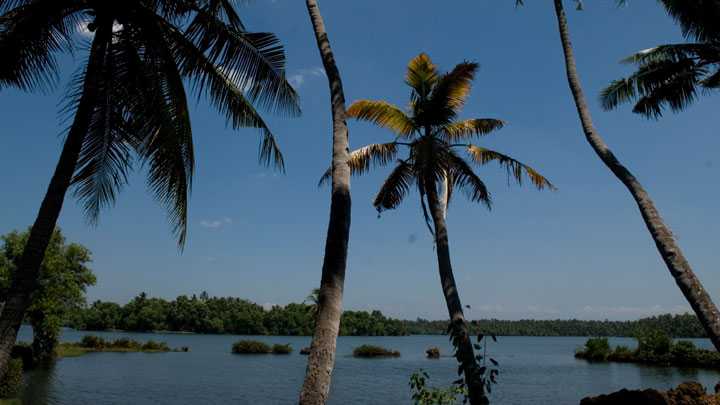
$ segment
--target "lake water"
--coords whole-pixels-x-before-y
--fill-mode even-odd
[[[227,335],[207,335],[108,333],[93,333],[107,338],[128,337],[142,341],[151,339],[165,341],[172,347],[189,346],[189,353],[98,353],[60,360],[51,371],[30,372],[23,399],[26,404],[98,405],[103,404],[295,404],[303,379],[307,357],[299,354],[299,349],[309,345],[310,337],[247,337],[269,343],[290,343],[295,350],[290,356],[270,355],[240,356],[229,353],[232,343],[243,337]],[[500,379],[491,396],[492,404],[578,404],[581,398],[625,388],[648,388],[667,389],[687,380],[699,381],[711,390],[720,379],[720,372],[703,370],[640,366],[631,364],[592,364],[573,358],[574,350],[586,342],[584,337],[499,337],[497,343],[490,343],[489,353],[500,362]],[[457,378],[455,360],[450,356],[435,360],[425,359],[425,350],[431,346],[439,346],[444,357],[452,351],[446,336],[410,336],[406,337],[340,337],[330,404],[410,404],[409,376],[421,367],[430,374],[430,385],[445,386]],[[356,359],[351,356],[353,348],[367,342],[402,351],[402,357],[386,359]],[[88,333],[66,330],[63,335],[63,341],[76,341]],[[614,338],[610,343],[634,346],[634,339]],[[20,340],[30,340],[30,329],[22,329]],[[695,339],[697,346],[710,348],[709,340]]]

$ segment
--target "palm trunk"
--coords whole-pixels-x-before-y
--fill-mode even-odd
[[[100,74],[104,60],[107,38],[111,33],[111,25],[106,29],[99,29],[93,42],[83,87],[83,92],[74,121],[66,139],[54,173],[30,233],[10,286],[5,304],[0,315],[0,377],[4,375],[16,337],[39,280],[42,261],[62,208],[64,199],[75,171],[92,111],[98,92],[93,78]]]
[[[351,217],[350,181],[348,131],[346,123],[345,99],[339,71],[336,65],[322,17],[316,0],[305,0],[315,34],[322,61],[327,75],[330,88],[333,128],[332,171],[332,192],[330,214],[325,250],[315,329],[304,382],[300,396],[300,404],[307,405],[324,404],[328,398],[335,359],[336,344],[342,312],[342,302]]]
[[[439,272],[441,284],[453,330],[453,337],[456,342],[456,357],[463,369],[468,390],[471,405],[477,405],[490,403],[485,395],[478,364],[476,360],[468,327],[464,315],[451,264],[448,235],[445,219],[445,207],[443,201],[439,200],[435,186],[431,181],[427,187],[427,194],[428,204],[433,220],[435,228],[435,238]]]
[[[717,350],[720,351],[720,315],[710,296],[705,290],[683,255],[670,230],[664,222],[649,196],[640,183],[626,167],[621,164],[595,129],[582,89],[576,66],[566,17],[561,0],[554,0],[555,8],[565,60],[568,81],[586,138],[596,153],[603,162],[627,188],[635,200],[645,223],[667,268],[685,297],[690,304]]]

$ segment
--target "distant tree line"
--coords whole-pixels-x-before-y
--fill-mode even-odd
[[[470,321],[470,329],[473,334],[481,333],[502,336],[601,336],[634,337],[639,329],[651,329],[661,331],[672,337],[706,337],[705,332],[697,318],[694,314],[687,314],[677,315],[665,314],[631,321],[591,320],[501,320],[495,319]],[[405,323],[410,334],[443,334],[447,328],[447,321],[430,321],[422,319]]]
[[[83,330],[168,331],[218,334],[307,336],[312,335],[316,305],[306,303],[292,303],[267,309],[248,300],[230,297],[211,297],[204,292],[199,295],[182,295],[171,301],[160,298],[153,298],[141,293],[124,306],[112,302],[96,301],[90,305],[72,311],[66,321],[66,326]],[[478,320],[469,322],[472,334],[494,334],[500,336],[635,336],[637,330],[648,328],[659,330],[673,337],[705,337],[705,333],[696,317],[692,314],[676,315],[667,314],[632,321],[554,320]],[[432,321],[419,318],[413,321],[388,318],[379,311],[345,311],[342,316],[340,334],[348,336],[400,336],[414,334],[446,334],[448,321]]]
[[[303,303],[291,303],[285,306],[274,306],[268,310],[257,304],[244,299],[229,297],[211,297],[204,292],[198,296],[194,295],[190,296],[182,295],[171,301],[160,298],[150,298],[143,292],[123,306],[110,302],[96,301],[89,306],[75,311],[68,316],[66,326],[82,330],[111,330],[115,329],[131,331],[167,331],[221,334],[312,336],[316,305]],[[408,334],[405,322],[385,317],[380,311],[345,311],[342,317],[340,334],[360,336],[400,336]]]

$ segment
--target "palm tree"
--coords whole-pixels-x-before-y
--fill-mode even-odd
[[[73,117],[58,163],[20,259],[0,319],[0,374],[4,373],[12,346],[39,279],[40,265],[59,216],[66,193],[71,186],[75,187],[74,195],[80,200],[90,221],[96,223],[101,210],[113,204],[116,195],[124,186],[134,158],[147,166],[148,187],[166,209],[180,248],[185,244],[187,229],[187,204],[194,164],[192,133],[184,83],[188,81],[198,96],[205,95],[234,128],[257,127],[262,133],[260,160],[283,168],[283,160],[273,135],[253,105],[280,112],[299,114],[296,94],[284,78],[284,52],[274,34],[246,32],[230,0],[131,0],[113,1],[67,0],[0,0],[0,89],[13,86],[27,91],[50,88],[56,83],[60,67],[56,59],[58,53],[75,51],[78,47],[76,32],[82,25],[93,33],[84,69],[75,74],[65,111]]]
[[[659,118],[666,107],[675,112],[682,110],[696,99],[700,91],[709,93],[720,89],[720,28],[718,22],[720,15],[720,4],[716,1],[699,1],[661,0],[667,11],[681,26],[684,36],[692,42],[687,43],[662,45],[639,52],[627,58],[622,62],[637,64],[638,70],[628,77],[612,82],[601,94],[602,106],[607,110],[616,108],[619,104],[637,100],[633,111],[649,118]]]
[[[348,131],[346,121],[345,100],[341,78],[330,44],[324,22],[316,0],[306,0],[306,4],[329,85],[333,126],[332,143],[332,182],[330,216],[326,240],[315,328],[305,378],[300,396],[300,404],[324,404],[327,400],[330,388],[331,376],[335,361],[336,342],[339,331],[342,312],[342,303],[351,217],[350,170],[348,165],[349,149]]]
[[[717,350],[720,350],[720,313],[685,258],[671,231],[663,220],[649,195],[635,176],[618,159],[610,149],[598,132],[593,123],[577,70],[566,16],[563,5],[563,0],[554,0],[554,4],[565,61],[568,83],[575,102],[585,137],[597,155],[610,170],[626,187],[637,204],[642,217],[655,244],[672,277],[691,306]]]
[[[484,372],[476,360],[451,264],[448,234],[445,215],[455,189],[461,189],[471,201],[482,203],[490,209],[491,197],[483,181],[474,173],[471,164],[484,165],[497,161],[520,184],[524,173],[538,189],[553,188],[552,184],[532,168],[506,155],[469,143],[475,137],[481,137],[503,127],[503,120],[487,118],[456,120],[469,94],[478,64],[466,62],[460,63],[450,72],[441,75],[428,56],[424,53],[410,60],[405,81],[411,87],[410,112],[383,101],[360,100],[354,103],[348,108],[348,116],[373,123],[394,133],[396,138],[390,143],[368,145],[352,152],[349,162],[353,175],[365,174],[372,166],[383,166],[396,162],[395,167],[384,182],[373,203],[378,212],[398,207],[413,186],[417,187],[426,223],[435,241],[441,285],[451,323],[452,338],[457,349],[456,357],[465,376],[472,404],[486,403],[487,399],[484,393]],[[408,149],[407,157],[396,160],[401,148]],[[469,163],[459,152],[463,151],[471,158]],[[329,170],[321,180],[321,184],[329,179]]]

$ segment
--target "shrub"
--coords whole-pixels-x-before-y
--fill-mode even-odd
[[[363,345],[354,349],[353,354],[354,357],[363,357],[367,358],[374,357],[399,357],[401,352],[397,351],[389,350],[379,346],[369,345]]]
[[[99,350],[105,349],[108,345],[107,341],[101,337],[96,336],[92,335],[87,335],[82,338],[80,345],[81,347]]]
[[[242,340],[233,344],[232,349],[232,353],[237,354],[266,354],[272,352],[272,348],[268,345],[262,342],[256,341],[246,340]]]
[[[274,344],[272,347],[272,353],[275,354],[288,354],[292,353],[293,350],[290,344]]]
[[[629,362],[633,361],[634,357],[634,352],[626,346],[616,346],[608,358],[613,361],[624,362]]]
[[[438,347],[431,347],[427,349],[426,352],[427,357],[432,359],[436,359],[440,358],[440,351]]]
[[[462,386],[454,384],[447,388],[436,388],[427,386],[427,381],[430,378],[427,372],[421,369],[411,375],[409,384],[412,391],[412,399],[415,405],[449,405],[458,403],[458,397],[467,398],[468,393],[466,389]]]
[[[690,341],[678,341],[672,345],[670,352],[672,356],[674,361],[682,364],[695,362],[696,358],[697,349],[694,343]]]
[[[139,342],[131,339],[125,338],[121,338],[114,341],[111,345],[114,348],[123,349],[140,350],[143,345]]]
[[[152,340],[148,341],[142,345],[141,350],[146,351],[170,351],[170,349],[166,343],[164,342],[156,342]]]
[[[590,338],[586,341],[584,350],[579,351],[576,353],[576,357],[584,358],[590,360],[599,361],[603,361],[607,360],[611,352],[609,344],[607,338]]]
[[[647,358],[651,357],[664,356],[669,354],[672,346],[672,340],[665,332],[655,329],[643,329],[637,332],[636,337],[638,344],[638,351],[641,356]]]
[[[23,362],[19,359],[11,359],[8,364],[8,368],[6,374],[0,381],[0,399],[4,399],[16,397],[20,392],[22,388],[23,376]]]

